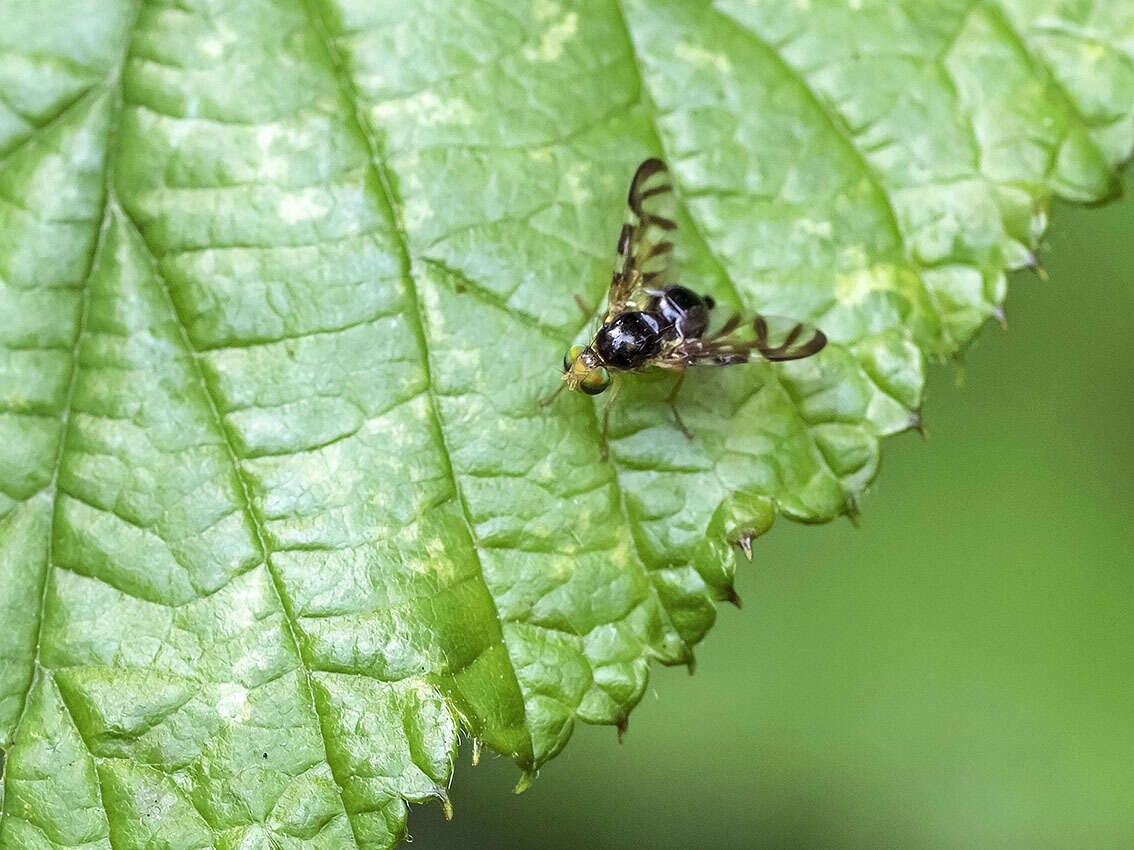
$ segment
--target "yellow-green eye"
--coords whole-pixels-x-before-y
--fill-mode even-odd
[[[571,365],[584,350],[584,346],[578,345],[572,345],[564,355],[563,364],[564,371],[568,371],[570,369]]]
[[[580,389],[585,393],[589,395],[596,395],[602,393],[609,385],[611,381],[608,371],[603,366],[588,372],[579,384]]]

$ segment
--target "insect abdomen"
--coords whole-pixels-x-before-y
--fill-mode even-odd
[[[700,338],[708,328],[711,302],[682,286],[669,286],[659,295],[651,296],[647,309],[661,320],[663,335],[675,336],[686,339]]]

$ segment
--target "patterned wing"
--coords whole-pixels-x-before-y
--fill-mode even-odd
[[[620,233],[604,323],[619,313],[636,306],[636,297],[642,289],[659,289],[674,282],[673,244],[671,240],[676,228],[676,204],[670,172],[662,160],[650,157],[639,166],[630,184],[626,221]]]
[[[825,334],[813,325],[780,317],[757,315],[749,326],[742,328],[738,314],[733,316],[718,330],[709,337],[679,340],[650,365],[671,369],[681,369],[697,365],[734,365],[756,359],[778,362],[805,358],[816,354],[824,348],[827,342]]]

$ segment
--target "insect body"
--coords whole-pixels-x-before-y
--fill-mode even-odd
[[[649,360],[661,352],[663,327],[659,316],[647,311],[628,311],[618,315],[599,329],[592,345],[593,349],[607,366],[621,370],[631,370],[644,367]]]
[[[640,164],[629,187],[627,220],[618,239],[616,260],[602,322],[589,345],[569,347],[563,361],[563,386],[594,396],[616,385],[619,374],[655,367],[682,373],[668,397],[678,425],[691,438],[673,403],[687,367],[698,365],[732,366],[754,358],[778,362],[803,358],[818,353],[826,345],[826,335],[809,324],[759,315],[744,323],[736,313],[710,334],[709,329],[714,300],[677,284],[671,236],[676,230],[674,196],[669,171],[661,159],[651,158]],[[603,456],[608,415],[615,391],[603,415]],[[539,403],[549,404],[559,391]]]
[[[700,338],[708,328],[711,309],[716,305],[710,296],[699,296],[684,287],[674,285],[666,287],[662,292],[652,295],[647,308],[651,312],[661,317],[676,332],[677,338]]]

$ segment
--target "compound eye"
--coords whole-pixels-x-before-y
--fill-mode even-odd
[[[584,346],[578,345],[573,345],[566,352],[563,359],[563,368],[564,372],[569,371],[572,364],[584,350]]]
[[[607,369],[600,367],[588,372],[580,383],[579,386],[582,391],[589,395],[598,395],[607,389],[610,384],[611,379]]]

